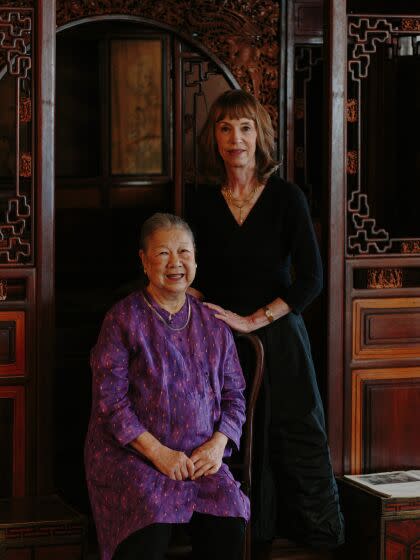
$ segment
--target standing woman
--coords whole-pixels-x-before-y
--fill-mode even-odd
[[[251,95],[239,89],[223,93],[211,108],[201,136],[206,168],[217,180],[218,186],[200,186],[191,204],[190,218],[197,240],[198,272],[195,287],[215,311],[215,316],[239,332],[257,331],[265,347],[266,369],[254,460],[254,491],[252,503],[254,538],[267,542],[279,534],[317,548],[333,548],[343,542],[343,521],[326,436],[323,407],[319,393],[308,337],[301,313],[322,289],[322,265],[307,203],[303,193],[297,186],[285,182],[275,175],[278,165],[274,158],[274,132],[267,110]]]

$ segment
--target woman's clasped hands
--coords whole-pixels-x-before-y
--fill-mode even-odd
[[[149,458],[158,470],[172,480],[195,480],[201,477],[217,473],[222,463],[224,451],[227,441],[227,436],[217,431],[210,439],[192,452],[191,457],[188,457],[184,452],[171,449],[164,445],[160,445],[155,448],[154,452],[150,453]]]

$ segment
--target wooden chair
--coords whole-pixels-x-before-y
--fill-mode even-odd
[[[252,480],[253,432],[256,403],[263,378],[264,358],[264,351],[261,341],[256,334],[241,334],[235,336],[237,348],[247,385],[245,394],[247,403],[246,410],[246,419],[242,433],[240,451],[234,454],[229,460],[229,466],[235,477],[241,484],[241,489],[247,496],[251,498]],[[175,538],[167,554],[168,560],[189,558],[191,554],[191,548],[184,532],[175,532]],[[247,523],[243,560],[251,560],[251,524]]]

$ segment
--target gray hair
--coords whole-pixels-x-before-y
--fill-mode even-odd
[[[176,228],[184,230],[190,237],[193,244],[195,247],[194,235],[188,223],[178,216],[168,213],[155,213],[143,223],[140,234],[140,249],[146,251],[148,239],[157,231],[163,229],[167,230],[169,229]]]

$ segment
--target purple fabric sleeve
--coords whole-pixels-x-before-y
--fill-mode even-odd
[[[109,312],[105,319],[96,345],[91,352],[91,364],[93,376],[93,393],[97,401],[97,409],[104,420],[107,429],[121,446],[125,446],[142,434],[146,430],[139,420],[132,408],[128,394],[129,382],[129,354],[121,321],[117,321],[112,312]]]

